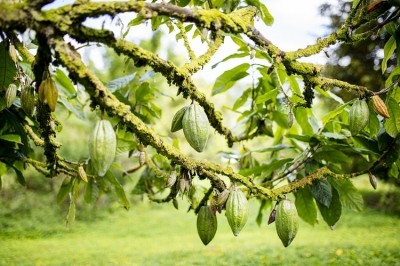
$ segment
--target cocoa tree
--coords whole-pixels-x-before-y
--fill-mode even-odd
[[[318,212],[332,229],[340,218],[343,206],[357,211],[363,208],[362,199],[350,179],[367,173],[374,188],[379,177],[398,179],[399,167],[400,96],[399,92],[400,68],[398,56],[400,50],[399,1],[353,1],[349,14],[337,30],[304,48],[284,52],[259,31],[253,22],[259,18],[265,25],[272,25],[274,19],[264,4],[257,0],[235,1],[160,1],[94,2],[81,0],[69,5],[50,8],[46,7],[53,0],[15,1],[0,2],[0,91],[1,95],[0,136],[0,176],[11,168],[21,185],[25,183],[24,170],[29,164],[46,177],[65,178],[58,195],[59,201],[69,196],[70,204],[68,220],[71,224],[75,214],[75,201],[82,190],[89,201],[94,200],[100,192],[112,187],[125,209],[130,205],[125,189],[121,184],[127,174],[142,170],[142,174],[133,192],[147,195],[150,200],[160,203],[172,202],[176,207],[178,194],[188,198],[195,213],[201,212],[198,218],[199,235],[205,245],[211,241],[216,231],[216,212],[226,211],[233,234],[239,234],[247,220],[247,198],[257,198],[260,203],[257,221],[260,225],[268,206],[274,206],[267,222],[272,223],[277,215],[277,232],[285,247],[289,245],[298,230],[298,216],[310,224],[316,224]],[[383,31],[390,35],[383,52],[382,73],[387,76],[385,87],[377,89],[322,76],[324,67],[300,60],[321,52],[337,43],[353,44]],[[84,23],[89,18],[96,18],[106,15],[113,17],[125,12],[135,12],[126,30],[134,30],[138,25],[149,23],[153,29],[166,28],[183,42],[189,58],[182,66],[157,54],[106,29],[91,28]],[[64,109],[79,117],[86,104],[99,116],[89,142],[90,158],[74,161],[60,155],[57,133],[64,121],[58,121],[56,109]],[[134,64],[136,72],[105,83],[84,63],[78,50],[81,45],[105,45]],[[243,62],[215,77],[211,95],[206,94],[191,77],[203,68],[228,38],[239,48],[222,62],[241,57]],[[150,80],[158,72],[169,84],[168,90],[177,90],[177,98],[185,98],[188,102],[173,116],[166,114],[161,118],[162,110],[156,103]],[[221,112],[214,105],[214,94],[228,94],[234,86],[236,98],[230,108],[239,115],[240,131],[228,127]],[[229,147],[223,153],[231,164],[197,158],[198,151],[214,152],[207,145],[209,135],[223,135]],[[176,132],[167,137],[154,130],[153,125],[161,119],[167,119],[172,132],[183,130],[186,140],[194,149],[190,156],[176,145]],[[117,148],[128,156],[136,155],[139,160],[124,168],[113,163]],[[198,37],[208,48],[201,56],[193,48],[193,42]],[[236,85],[247,76],[252,76],[252,83],[244,88]],[[339,89],[352,99],[346,102],[335,93]],[[77,99],[78,92],[89,96],[89,103]],[[22,41],[23,33],[29,33],[31,44]],[[315,105],[315,97],[321,103],[327,103],[325,109]],[[41,151],[45,154],[43,158],[35,154]]]

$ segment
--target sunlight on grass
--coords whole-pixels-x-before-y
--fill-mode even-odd
[[[261,227],[256,226],[255,219],[257,210],[255,202],[251,200],[252,206],[248,223],[238,237],[234,237],[223,214],[218,215],[218,230],[215,239],[207,246],[203,246],[196,232],[196,217],[191,213],[186,213],[186,205],[176,212],[171,205],[154,205],[147,203],[138,203],[128,212],[121,210],[96,221],[88,222],[77,222],[72,231],[64,231],[52,236],[34,239],[20,238],[3,238],[0,249],[0,265],[7,265],[305,265],[358,265],[396,265],[400,259],[398,249],[400,241],[395,235],[400,225],[400,219],[367,210],[363,213],[346,212],[333,231],[323,222],[313,227],[301,222],[299,233],[291,246],[285,249],[276,234],[274,224],[267,226],[265,220]]]

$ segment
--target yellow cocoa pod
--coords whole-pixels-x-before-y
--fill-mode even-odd
[[[297,233],[298,229],[298,214],[295,205],[292,201],[288,200],[282,200],[278,205],[276,212],[275,220],[276,228],[277,233],[282,242],[285,247],[289,246],[295,237]]]
[[[87,175],[85,171],[83,166],[81,165],[79,165],[78,170],[78,174],[81,179],[87,183],[88,181]]]
[[[54,112],[55,110],[58,98],[58,91],[56,85],[54,81],[51,77],[47,77],[46,79],[42,80],[42,81],[39,87],[39,100],[43,103],[48,105],[51,112]]]
[[[107,120],[99,120],[96,124],[91,136],[89,140],[89,152],[92,164],[96,172],[100,176],[104,176],[113,162],[115,157],[117,141],[116,143],[116,135],[113,128],[111,123]]]
[[[244,193],[239,189],[235,186],[234,190],[230,192],[228,198],[226,202],[226,216],[231,229],[234,235],[237,236],[245,225],[247,221],[248,217],[248,202],[246,197]]]
[[[12,105],[16,98],[17,92],[17,86],[14,84],[10,84],[7,89],[5,93],[5,98],[6,106],[8,109]]]
[[[385,118],[390,118],[390,116],[387,107],[383,101],[378,95],[375,95],[371,97],[372,102],[374,109],[376,112],[377,113]]]
[[[203,151],[207,143],[210,130],[209,123],[207,116],[204,111],[202,107],[195,103],[192,103],[185,111],[182,120],[182,126],[184,133],[185,137],[188,142],[196,151],[201,152]]]
[[[210,207],[211,206],[202,206],[199,211],[198,215],[197,216],[197,228],[198,234],[200,238],[204,245],[206,245],[211,242],[215,235],[217,230],[217,218],[215,214]]]

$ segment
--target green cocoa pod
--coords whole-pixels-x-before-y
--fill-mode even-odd
[[[182,122],[185,112],[189,107],[190,106],[186,106],[184,107],[177,111],[178,112],[174,115],[171,126],[171,132],[175,132],[178,131],[183,128]]]
[[[362,131],[368,123],[369,119],[369,110],[367,102],[365,100],[361,100],[357,99],[353,104],[350,110],[349,117],[349,127],[352,134],[353,135],[355,135]]]
[[[33,114],[35,106],[35,99],[34,88],[30,86],[23,86],[21,91],[20,100],[22,109],[24,110],[26,114],[31,115]]]
[[[103,176],[108,170],[114,160],[116,151],[116,136],[113,128],[111,123],[107,120],[99,120],[96,124],[91,136],[89,140],[89,152],[92,164],[98,176]]]
[[[231,229],[234,235],[237,236],[245,225],[247,221],[248,217],[248,202],[246,197],[244,193],[239,189],[235,186],[234,190],[230,192],[228,198],[226,202],[226,216]]]
[[[282,242],[285,247],[288,247],[295,237],[297,233],[298,229],[298,220],[299,220],[297,212],[295,205],[292,201],[288,200],[284,200],[279,203],[277,207],[275,220],[276,228],[277,233]]]
[[[17,86],[14,84],[10,84],[7,89],[5,93],[5,97],[6,107],[8,108],[12,105],[16,98],[17,92]]]
[[[210,130],[209,126],[209,122],[207,117],[202,107],[195,103],[190,105],[184,113],[182,121],[182,125],[185,137],[188,142],[196,151],[201,152],[203,151],[207,143],[208,138]]]
[[[202,206],[199,211],[198,215],[197,216],[197,228],[198,234],[200,238],[204,245],[206,245],[211,242],[215,235],[217,230],[217,218],[215,214],[210,207],[211,206]]]

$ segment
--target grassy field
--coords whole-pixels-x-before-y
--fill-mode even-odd
[[[345,212],[335,229],[331,231],[326,224],[321,223],[314,227],[301,223],[299,233],[291,246],[285,249],[276,235],[274,225],[267,226],[265,222],[260,228],[255,224],[256,206],[253,201],[250,220],[238,237],[234,237],[223,214],[218,215],[219,226],[216,237],[208,246],[203,246],[196,232],[196,219],[193,213],[186,213],[185,208],[176,211],[171,205],[154,205],[146,202],[135,204],[130,211],[118,210],[108,215],[103,215],[91,221],[77,221],[72,230],[67,230],[63,225],[62,216],[58,219],[42,217],[41,222],[35,218],[15,222],[16,229],[13,233],[12,228],[4,229],[0,234],[0,265],[209,265],[400,265],[400,239],[399,235],[400,217],[390,216],[368,209],[362,213]]]

